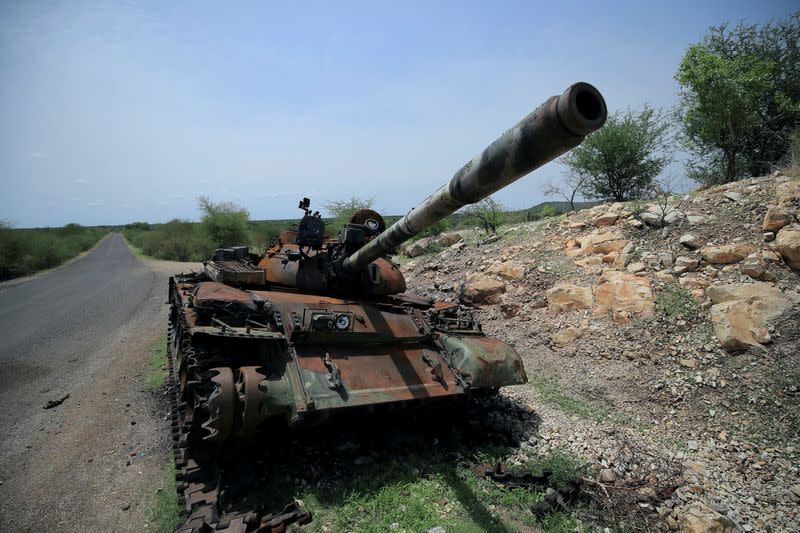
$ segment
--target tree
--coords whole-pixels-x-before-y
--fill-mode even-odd
[[[464,209],[463,213],[466,219],[483,228],[486,234],[496,234],[496,229],[502,222],[504,211],[504,207],[492,198],[492,197],[488,197],[474,204],[469,205]]]
[[[357,196],[353,196],[346,200],[328,202],[324,204],[324,209],[333,220],[331,224],[335,230],[342,228],[351,218],[357,211],[364,209],[372,209],[374,204],[374,197],[362,198]]]
[[[586,180],[587,174],[568,173],[561,185],[556,184],[552,182],[546,182],[543,187],[543,193],[545,197],[550,196],[561,196],[568,202],[572,211],[575,211],[575,198],[579,195],[581,188]]]
[[[729,31],[727,24],[711,28],[702,42],[689,47],[675,76],[681,87],[681,102],[678,109],[683,126],[685,143],[698,157],[689,166],[691,177],[705,183],[729,182],[747,175],[763,175],[786,156],[791,140],[791,134],[800,122],[800,11],[786,20],[761,26],[740,24]]]
[[[247,244],[250,240],[248,227],[249,213],[246,209],[231,202],[224,202],[214,203],[208,197],[202,196],[198,198],[201,214],[201,224],[214,246],[222,247]]]
[[[561,159],[571,170],[572,179],[581,182],[580,191],[589,198],[618,201],[636,200],[645,194],[653,180],[671,160],[671,151],[667,143],[668,126],[663,112],[644,106],[640,111],[630,110],[612,114],[601,129],[587,137],[581,144]]]

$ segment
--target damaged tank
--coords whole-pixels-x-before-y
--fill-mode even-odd
[[[528,381],[520,355],[505,342],[486,336],[469,308],[406,293],[406,283],[398,266],[389,259],[398,246],[464,206],[478,202],[581,143],[585,136],[603,126],[607,113],[602,95],[590,84],[576,83],[559,95],[550,98],[465,165],[448,182],[388,228],[377,211],[359,210],[334,239],[326,236],[325,222],[306,197],[299,202],[304,214],[294,230],[284,232],[263,255],[252,254],[246,247],[218,249],[200,273],[173,276],[169,283],[169,355],[173,400],[173,434],[179,493],[188,518],[180,531],[201,531],[224,527],[226,531],[276,531],[293,521],[309,521],[308,512],[291,505],[277,514],[223,508],[223,472],[214,469],[213,451],[232,439],[269,439],[272,428],[320,423],[329,417],[367,410],[425,407]]]

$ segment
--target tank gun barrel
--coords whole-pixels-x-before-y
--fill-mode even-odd
[[[455,173],[450,181],[371,241],[344,260],[343,267],[349,271],[363,268],[382,255],[391,251],[426,228],[440,221],[464,206],[478,202],[580,144],[585,136],[603,126],[607,116],[606,104],[600,92],[590,84],[581,82],[569,86],[560,96],[552,96]]]

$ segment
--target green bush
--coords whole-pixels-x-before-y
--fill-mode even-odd
[[[248,221],[249,213],[246,209],[229,202],[213,203],[206,197],[200,197],[199,202],[202,215],[201,224],[211,243],[216,247],[226,247],[247,244],[250,240]]]
[[[213,252],[215,245],[208,237],[201,224],[178,219],[174,219],[164,224],[157,224],[151,225],[149,230],[123,228],[123,233],[128,241],[147,255],[155,258],[182,261],[201,261],[209,258]]]
[[[33,274],[38,271],[55,267],[83,251],[87,250],[108,232],[107,228],[99,227],[84,227],[77,224],[69,224],[61,228],[15,229],[8,222],[0,221],[0,281]]]

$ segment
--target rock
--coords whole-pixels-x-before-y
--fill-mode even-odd
[[[738,203],[742,201],[743,197],[741,193],[734,191],[727,191],[722,195],[726,198],[734,202]]]
[[[130,504],[126,504],[122,506],[121,510],[124,511],[128,511],[130,508],[131,507]]]
[[[461,241],[462,239],[462,234],[455,232],[457,233],[449,233],[440,235],[437,240],[438,243],[443,246],[451,246]]]
[[[627,266],[626,270],[632,274],[634,274],[646,270],[646,265],[645,267],[644,263],[638,262],[634,262],[636,263],[632,263]]]
[[[695,271],[699,266],[699,260],[695,258],[683,256],[679,257],[675,260],[675,264],[674,273],[679,274]]]
[[[468,281],[459,298],[462,303],[477,305],[480,304],[491,304],[500,302],[500,295],[506,291],[506,283],[496,280],[482,274],[471,276]]]
[[[770,242],[774,241],[776,236],[775,233],[771,232],[766,232],[763,234],[763,238],[764,242]]]
[[[766,273],[766,263],[762,257],[758,254],[751,254],[743,261],[740,267],[742,272],[754,279],[761,279]]]
[[[770,337],[765,325],[764,314],[743,301],[731,301],[712,305],[710,311],[714,332],[724,350],[729,351],[745,350],[751,348],[762,348],[762,344],[769,342]]]
[[[673,207],[669,206],[662,210],[661,206],[649,205],[644,211],[639,214],[639,218],[647,225],[653,227],[661,227],[672,224],[685,217],[684,214]]]
[[[598,480],[602,483],[613,483],[616,479],[616,475],[614,471],[608,468],[605,468],[599,471]]]
[[[679,239],[679,243],[684,246],[690,249],[696,249],[700,248],[705,244],[704,241],[692,234],[683,234]]]
[[[622,250],[628,243],[624,238],[622,232],[618,229],[600,230],[598,229],[584,236],[576,238],[571,242],[572,246],[568,246],[566,253],[568,257],[573,257],[598,253],[608,254],[609,252]]]
[[[548,306],[551,310],[558,312],[558,311],[577,310],[591,307],[593,303],[593,295],[590,287],[584,287],[567,283],[562,283],[546,291]]]
[[[490,244],[499,241],[501,238],[501,236],[495,234],[483,240],[483,244]]]
[[[654,304],[652,292],[647,278],[610,270],[603,272],[596,288],[596,306],[593,313],[597,316],[604,316],[610,313],[615,321],[619,323],[629,323],[631,315],[652,316]]]
[[[696,224],[701,224],[706,222],[709,217],[707,215],[689,214],[688,213],[687,218],[688,222],[693,225]]]
[[[783,181],[776,184],[776,194],[778,197],[779,204],[790,204],[800,200],[800,180]]]
[[[674,276],[668,272],[664,271],[659,271],[654,274],[654,278],[659,281],[663,282],[668,283],[674,282],[675,280]]]
[[[769,206],[765,215],[762,225],[762,232],[776,232],[785,226],[791,224],[792,220],[790,213],[782,207],[778,206]]]
[[[418,240],[406,246],[404,250],[404,254],[412,258],[420,256],[426,253],[431,248],[433,241],[432,237],[427,237]]]
[[[594,223],[599,227],[606,226],[610,226],[615,224],[619,218],[619,213],[608,212],[599,216],[594,219]]]
[[[446,533],[446,531],[444,527],[438,526],[434,526],[436,527],[429,528],[426,533]]]
[[[727,264],[736,262],[743,259],[755,251],[755,247],[745,244],[731,244],[727,245],[705,247],[701,249],[701,255],[708,263],[715,264]]]
[[[795,224],[791,226],[785,227],[778,232],[775,243],[776,247],[780,253],[787,265],[796,270],[800,270],[800,225]]]
[[[680,520],[680,525],[682,533],[734,533],[737,528],[735,523],[728,518],[699,501],[695,501],[686,508]]]
[[[503,262],[496,262],[489,266],[485,271],[486,274],[494,274],[506,280],[519,281],[523,279],[525,274],[525,266],[521,264],[511,261],[505,261]]]
[[[501,313],[504,318],[509,319],[514,317],[518,315],[521,309],[521,305],[516,304],[505,303],[500,305],[500,309]]]
[[[674,260],[673,256],[671,252],[662,252],[658,254],[659,261],[662,267],[669,268],[673,266]]]
[[[583,335],[584,331],[582,329],[572,326],[563,329],[554,334],[552,338],[553,344],[557,347],[561,348],[572,343]]]
[[[760,282],[746,283],[714,284],[706,290],[713,305],[727,302],[742,301],[752,306],[763,314],[765,319],[770,320],[778,317],[793,304],[792,300],[786,297],[780,289],[768,283]]]
[[[680,278],[679,279],[679,285],[683,288],[688,290],[697,289],[704,289],[708,286],[708,282],[697,277],[689,276],[685,276]]]

